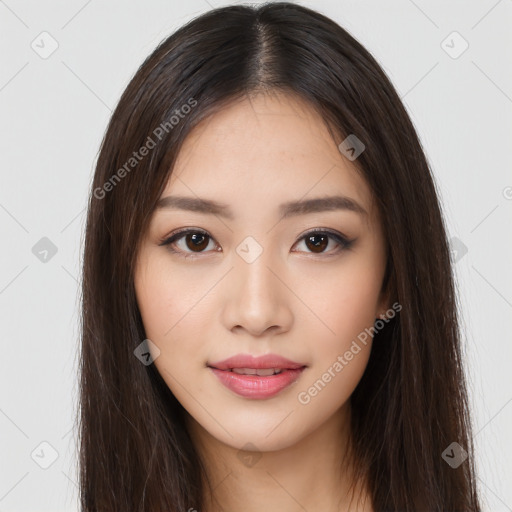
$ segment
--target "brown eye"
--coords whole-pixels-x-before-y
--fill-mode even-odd
[[[167,246],[170,251],[186,258],[211,251],[207,249],[212,241],[214,249],[216,244],[208,233],[199,229],[183,229],[173,234],[159,244]],[[337,254],[345,249],[348,249],[355,240],[348,240],[342,235],[336,232],[321,230],[316,230],[306,234],[296,243],[303,242],[306,250],[303,252],[324,255]],[[327,251],[333,241],[334,248],[332,247]],[[214,250],[219,251],[218,245]]]
[[[314,235],[309,235],[305,237],[305,241],[306,245],[311,251],[315,253],[319,253],[323,252],[328,245],[329,241],[329,236],[322,234],[312,234]]]
[[[193,232],[195,233],[189,233],[185,235],[185,240],[186,246],[190,249],[195,252],[196,250],[200,252],[205,249],[208,245],[209,239],[208,235],[203,234]]]
[[[212,238],[205,232],[198,229],[185,229],[173,234],[169,237],[160,243],[160,245],[168,246],[169,250],[174,253],[183,253],[184,257],[188,257],[193,254],[200,254],[206,250]]]
[[[304,243],[306,250],[303,252],[317,254],[336,254],[350,247],[354,240],[347,240],[344,236],[339,233],[330,231],[321,230],[317,230],[307,233],[298,241]],[[332,241],[331,247],[327,250],[330,245]]]

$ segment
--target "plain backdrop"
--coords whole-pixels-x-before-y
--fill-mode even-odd
[[[66,1],[0,0],[0,158],[1,179],[0,198],[1,255],[0,274],[1,355],[0,360],[0,511],[77,511],[76,435],[77,363],[80,262],[87,196],[101,139],[118,98],[141,63],[160,41],[193,16],[228,3],[217,0],[164,1],[78,0]],[[395,85],[415,125],[435,175],[453,249],[465,339],[464,343],[473,413],[479,482],[486,511],[512,511],[512,342],[511,335],[512,305],[512,123],[512,31],[512,4],[511,0],[453,1],[400,0],[376,1],[313,0],[299,2],[331,17],[352,34],[375,56]]]

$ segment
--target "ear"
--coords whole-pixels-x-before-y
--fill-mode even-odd
[[[390,267],[387,267],[382,286],[377,307],[375,314],[375,319],[385,317],[385,313],[390,309],[393,303],[393,299],[396,295],[395,278],[394,272],[392,271]]]
[[[388,311],[391,307],[391,302],[388,294],[384,294],[384,296],[381,292],[381,297],[379,300],[378,306],[375,313],[375,319],[384,318],[386,317],[386,311]]]

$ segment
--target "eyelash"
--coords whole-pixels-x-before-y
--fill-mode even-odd
[[[188,258],[195,258],[208,251],[198,252],[185,252],[181,250],[177,250],[172,247],[172,244],[178,241],[188,234],[200,234],[206,236],[211,240],[215,240],[205,231],[198,228],[185,228],[170,234],[170,236],[162,240],[159,244],[159,246],[166,246],[170,252],[177,254],[181,257]],[[317,254],[322,257],[334,256],[345,250],[348,250],[356,239],[349,240],[338,232],[322,228],[316,228],[307,232],[301,236],[294,245],[312,235],[326,235],[337,242],[341,247],[335,250],[334,254],[325,253],[315,253],[311,252],[308,254]]]

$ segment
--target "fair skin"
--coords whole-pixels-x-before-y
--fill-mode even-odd
[[[206,486],[207,512],[268,510],[322,512],[347,511],[372,512],[364,490],[359,488],[350,506],[350,473],[345,447],[349,441],[350,397],[362,376],[370,355],[371,339],[329,382],[306,403],[298,399],[346,352],[357,337],[391,306],[381,292],[386,263],[385,241],[377,210],[366,182],[339,150],[320,117],[302,100],[283,94],[262,94],[232,103],[198,125],[186,139],[162,197],[181,196],[213,200],[228,205],[233,218],[172,208],[156,208],[138,256],[135,274],[136,294],[147,336],[160,352],[153,363],[187,413],[187,427],[206,465],[214,494]],[[221,383],[206,364],[241,353],[258,356],[272,352],[307,366],[296,381],[271,398],[257,399],[239,396]],[[343,209],[279,216],[281,203],[343,194],[359,205],[365,213]],[[208,233],[196,250],[193,235],[183,236],[171,245],[158,245],[180,228],[199,229]],[[330,230],[355,241],[348,247],[321,233]],[[319,232],[310,244],[304,236],[311,231]],[[253,255],[260,255],[249,262],[239,247]]]

